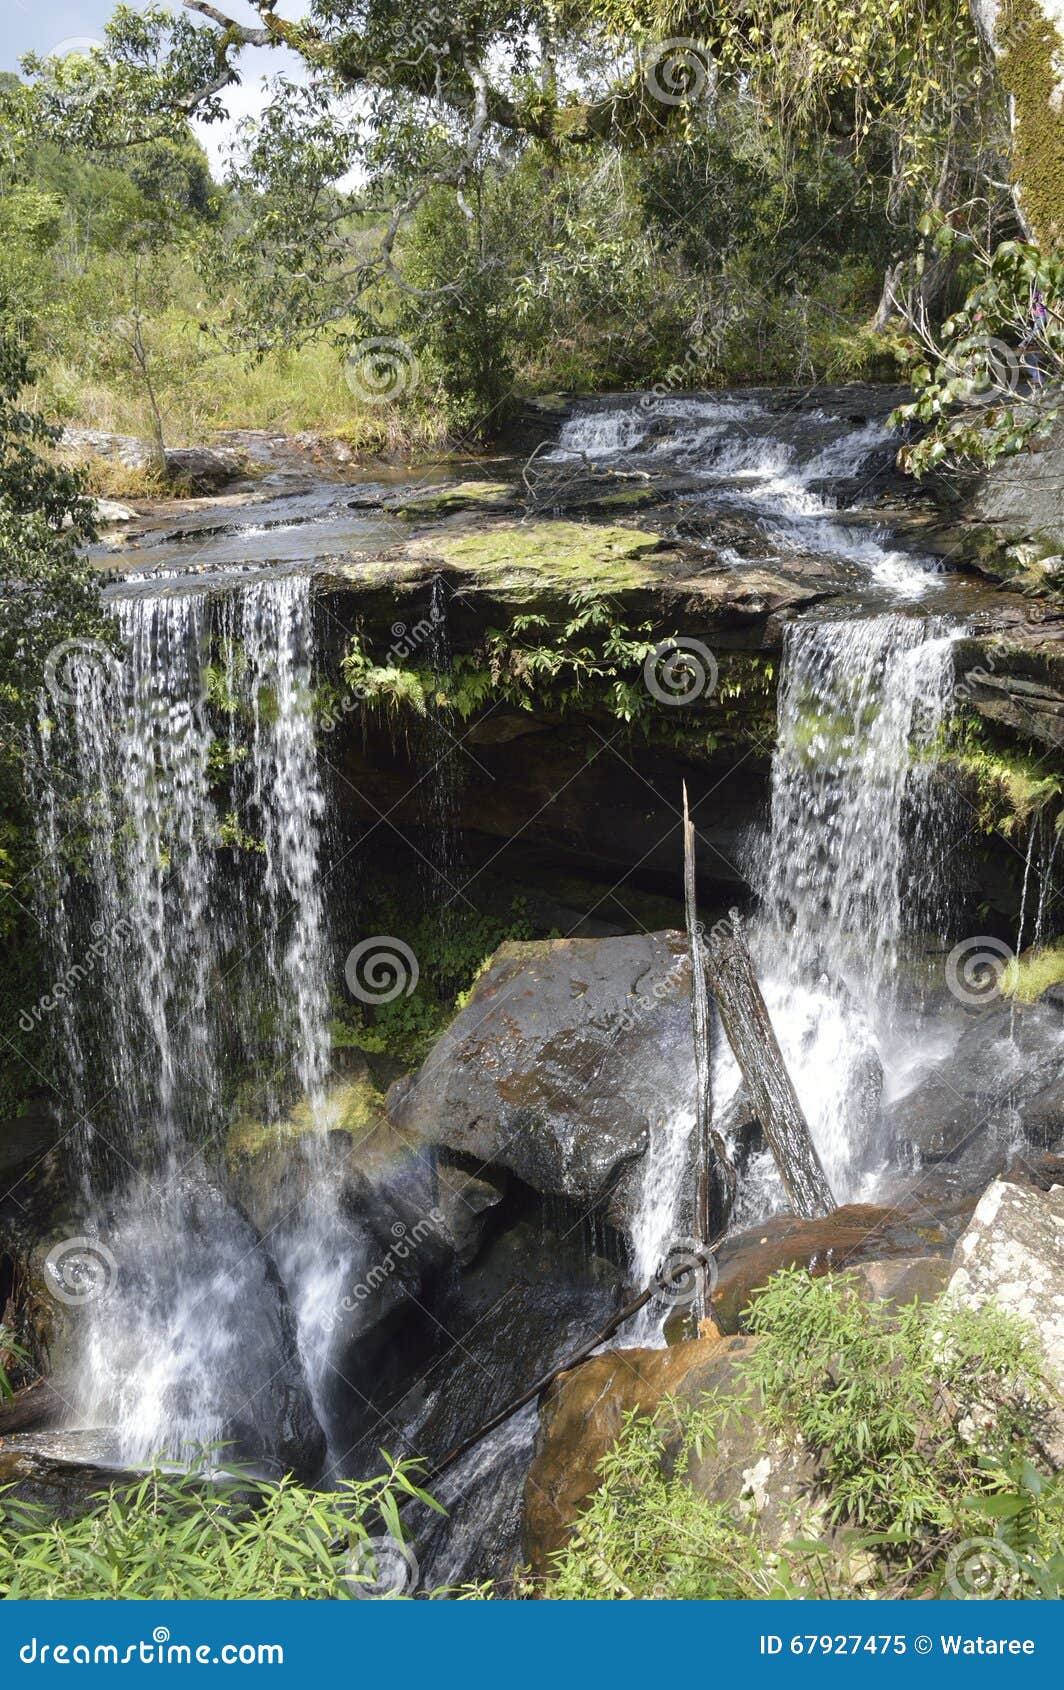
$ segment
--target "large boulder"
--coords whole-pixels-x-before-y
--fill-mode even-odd
[[[946,1226],[932,1220],[930,1215],[910,1212],[903,1208],[855,1204],[842,1206],[823,1219],[804,1220],[788,1215],[776,1215],[727,1239],[717,1252],[717,1279],[711,1297],[713,1318],[725,1333],[738,1333],[743,1323],[743,1313],[775,1272],[802,1267],[815,1275],[839,1272],[865,1263],[881,1265],[896,1258],[909,1263],[918,1258],[947,1255],[951,1238]],[[925,1292],[931,1279],[914,1277],[914,1295]]]
[[[957,1162],[982,1169],[984,1179],[1003,1166],[1018,1137],[1039,1151],[1053,1151],[1064,1139],[1064,1085],[1059,1074],[1064,1037],[1063,1007],[1055,990],[1031,1005],[999,1003],[973,1016],[949,1058],[926,1079],[892,1104],[886,1113],[887,1129],[898,1139],[911,1145],[922,1162]]]
[[[244,474],[247,468],[247,453],[231,447],[194,446],[165,448],[166,476],[190,493],[204,495],[217,492]],[[63,431],[62,446],[75,455],[101,457],[132,469],[145,469],[152,460],[152,444],[139,438],[97,430],[67,427]],[[126,520],[113,517],[109,520]]]
[[[389,1094],[389,1115],[400,1130],[513,1174],[538,1192],[602,1209],[613,1223],[623,1227],[632,1213],[651,1126],[671,1111],[689,1107],[696,1092],[686,940],[678,932],[612,938],[555,940],[501,945],[465,1005],[418,1072],[396,1083]]]
[[[1028,1321],[1037,1336],[1046,1361],[1048,1374],[1058,1391],[1064,1388],[1064,1186],[1055,1186],[1046,1193],[1035,1186],[996,1181],[989,1186],[978,1203],[969,1226],[957,1243],[946,1293],[947,1301],[973,1309],[991,1303]],[[1058,1407],[1051,1411],[1044,1429],[1044,1452],[1056,1468],[1064,1467],[1064,1412]]]
[[[600,1354],[558,1380],[543,1403],[535,1455],[525,1490],[524,1547],[534,1575],[548,1575],[552,1553],[563,1546],[575,1521],[599,1483],[596,1467],[619,1438],[626,1413],[654,1415],[666,1397],[692,1406],[707,1393],[725,1394],[743,1389],[742,1366],[756,1341],[707,1331],[696,1340],[661,1350],[630,1350]],[[778,1546],[811,1525],[814,1512],[820,1510],[815,1462],[805,1449],[779,1441],[769,1430],[757,1402],[750,1399],[741,1413],[727,1416],[714,1443],[693,1458],[687,1476],[694,1489],[714,1502],[732,1502],[756,1518],[766,1547]]]

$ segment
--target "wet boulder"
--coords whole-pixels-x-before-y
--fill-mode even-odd
[[[823,1219],[805,1221],[788,1215],[776,1215],[729,1238],[717,1252],[718,1276],[711,1298],[714,1321],[728,1334],[742,1330],[744,1312],[773,1274],[783,1269],[804,1268],[814,1275],[834,1273],[866,1263],[880,1265],[899,1257],[908,1262],[917,1257],[947,1255],[952,1239],[949,1229],[926,1213],[911,1214],[900,1208],[855,1204],[840,1207]]]
[[[685,938],[676,932],[611,938],[554,940],[501,945],[466,1003],[418,1072],[396,1083],[388,1097],[389,1115],[399,1130],[495,1168],[507,1169],[536,1191],[601,1209],[615,1225],[624,1227],[637,1198],[640,1167],[653,1125],[673,1111],[690,1107],[695,1088],[689,969]]]
[[[111,1429],[119,1459],[138,1461],[177,1454],[190,1447],[225,1445],[230,1457],[313,1479],[321,1468],[325,1445],[302,1364],[291,1307],[273,1259],[256,1229],[223,1192],[199,1175],[187,1173],[164,1184],[139,1186],[112,1201],[104,1212],[82,1217],[64,1235],[42,1239],[31,1264],[37,1276],[32,1292],[63,1315],[51,1353],[52,1383],[67,1405],[66,1426]]]
[[[686,1476],[693,1489],[713,1502],[729,1503],[755,1520],[767,1551],[818,1526],[824,1511],[815,1459],[803,1448],[775,1437],[766,1423],[759,1402],[748,1394],[742,1367],[757,1341],[739,1337],[723,1338],[711,1330],[695,1340],[658,1350],[631,1350],[600,1354],[558,1380],[543,1403],[535,1454],[525,1490],[524,1548],[534,1574],[549,1575],[551,1553],[563,1547],[578,1516],[599,1484],[597,1465],[619,1439],[626,1414],[655,1415],[666,1396],[682,1406],[699,1405],[707,1394],[741,1398],[741,1410],[723,1418],[717,1437],[692,1457]]]
[[[999,1003],[972,1017],[950,1056],[925,1080],[892,1104],[886,1114],[888,1130],[925,1162],[961,1161],[983,1170],[984,1179],[1005,1164],[1009,1151],[1019,1140],[1040,1151],[1052,1152],[1064,1141],[1064,1086],[1060,1074],[1064,1043],[1064,1016],[1059,998],[1050,993],[1031,1005]]]

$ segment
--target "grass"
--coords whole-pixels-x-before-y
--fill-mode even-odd
[[[87,1512],[75,1519],[53,1520],[42,1507],[14,1500],[0,1491],[0,1597],[20,1599],[343,1599],[374,1591],[376,1579],[393,1595],[411,1594],[415,1564],[407,1557],[399,1508],[404,1500],[418,1498],[439,1513],[444,1511],[415,1482],[416,1464],[388,1461],[383,1475],[370,1481],[344,1481],[332,1492],[312,1491],[287,1479],[274,1483],[248,1477],[212,1474],[210,1456],[204,1456],[189,1472],[177,1474],[155,1467],[133,1486],[118,1484],[97,1494]]]
[[[190,320],[171,312],[156,324],[161,341],[159,387],[167,445],[207,444],[218,429],[257,429],[288,435],[307,431],[347,445],[352,451],[398,458],[437,454],[446,447],[446,431],[431,391],[415,392],[410,403],[370,403],[360,399],[348,384],[343,354],[324,341],[284,354],[273,354],[258,362],[213,347]],[[94,376],[66,357],[45,364],[29,397],[32,407],[69,425],[146,438],[150,431],[148,402],[129,378]],[[134,490],[115,476],[95,490],[115,497]]]

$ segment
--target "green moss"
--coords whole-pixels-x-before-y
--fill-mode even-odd
[[[1060,78],[1060,63],[1064,55],[1064,40],[1037,0],[1004,0],[997,26],[997,40],[1004,49],[1001,62],[1002,81],[1014,100],[1015,119],[1012,172],[1025,212],[1041,240],[1059,241],[1064,233],[1064,112],[1052,100]]]
[[[582,586],[608,592],[637,589],[654,585],[654,576],[641,561],[666,549],[661,536],[622,526],[599,526],[562,520],[547,520],[520,524],[499,525],[474,533],[434,536],[423,544],[449,565],[497,578],[497,583],[527,584],[539,590],[551,586],[565,592]]]
[[[1064,777],[1056,773],[1045,773],[1044,759],[1033,752],[997,746],[981,738],[977,729],[972,729],[963,748],[953,754],[951,760],[973,780],[976,787],[980,824],[986,832],[996,831],[1009,836],[1021,830],[1038,813],[1064,792]]]
[[[511,508],[517,503],[516,489],[509,483],[466,481],[432,491],[392,507],[393,514],[412,520],[439,517],[467,509],[497,510]]]
[[[1034,1003],[1050,987],[1064,982],[1064,937],[1046,946],[1032,947],[1008,964],[1001,977],[1000,990],[1003,996],[1024,1004]]]
[[[278,1150],[291,1150],[302,1140],[314,1134],[336,1131],[347,1133],[354,1141],[361,1141],[385,1124],[386,1117],[384,1097],[366,1073],[329,1088],[322,1110],[316,1118],[308,1098],[300,1099],[286,1120],[270,1123],[249,1117],[237,1121],[226,1138],[225,1161],[230,1168]]]

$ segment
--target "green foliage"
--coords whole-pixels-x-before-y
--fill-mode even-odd
[[[383,1476],[367,1481],[344,1481],[332,1492],[318,1492],[298,1486],[288,1476],[277,1484],[241,1475],[215,1475],[206,1456],[181,1475],[153,1468],[134,1486],[119,1484],[99,1495],[90,1511],[75,1520],[52,1520],[45,1509],[0,1496],[0,1596],[16,1599],[345,1599],[375,1579],[374,1547],[385,1538],[404,1543],[399,1509],[404,1500],[417,1499],[443,1512],[416,1482],[417,1463],[388,1461]]]
[[[27,1364],[30,1359],[28,1351],[17,1341],[13,1333],[0,1322],[0,1400],[12,1397],[13,1389],[8,1369]]]
[[[654,1416],[629,1415],[620,1440],[599,1465],[600,1485],[555,1560],[545,1594],[553,1598],[751,1598],[950,1595],[958,1556],[973,1538],[1003,1545],[1010,1595],[1056,1597],[1064,1590],[1064,1485],[1037,1473],[1029,1459],[1050,1392],[1030,1329],[990,1308],[974,1313],[938,1302],[901,1308],[867,1301],[846,1276],[814,1278],[797,1270],[774,1275],[747,1316],[759,1340],[731,1392],[689,1404],[668,1400]],[[822,1488],[807,1500],[803,1535],[769,1549],[751,1510],[712,1501],[691,1482],[696,1463],[711,1456],[733,1421],[757,1412],[768,1437],[801,1446],[815,1457]]]
[[[421,1062],[503,940],[526,940],[540,936],[529,917],[526,901],[516,894],[507,909],[493,912],[474,910],[459,902],[443,913],[431,908],[411,920],[409,900],[398,901],[391,889],[381,891],[371,885],[364,894],[364,924],[368,930],[399,934],[418,958],[419,976],[415,992],[369,1008],[357,1002],[338,1004],[330,1029],[334,1048],[357,1048],[397,1059],[409,1067]]]
[[[40,991],[32,986],[41,943],[36,924],[26,913],[28,881],[36,856],[32,819],[28,814],[24,763],[49,658],[69,640],[113,641],[99,605],[99,578],[78,550],[93,534],[92,511],[78,474],[56,466],[48,454],[57,432],[40,417],[23,408],[20,395],[30,377],[25,351],[0,329],[0,823],[0,935],[5,941],[0,973],[0,1006],[9,1029],[17,1026],[19,1010]],[[0,1109],[14,1111],[38,1083],[39,1035],[19,1035],[18,1047],[8,1041],[0,1072]]]
[[[919,1542],[923,1533],[949,1529],[960,1499],[984,1487],[980,1460],[1002,1463],[1033,1431],[1047,1392],[1033,1336],[1020,1324],[994,1312],[915,1303],[899,1310],[881,1302],[871,1304],[843,1279],[795,1274],[775,1276],[748,1314],[750,1330],[762,1338],[749,1363],[748,1378],[760,1392],[767,1423],[780,1432],[796,1433],[817,1454],[830,1494],[830,1518],[894,1534],[898,1543]],[[979,1428],[978,1442],[965,1434],[964,1424]]]
[[[999,834],[1015,840],[1043,812],[1064,794],[1064,776],[1046,767],[1044,757],[994,735],[985,724],[968,718],[963,722],[953,744],[948,747],[948,754],[972,784],[979,828],[986,834]]]
[[[469,190],[474,201],[466,216],[452,194],[436,192],[420,205],[406,247],[406,271],[411,284],[433,297],[408,300],[399,311],[398,324],[421,359],[424,373],[438,382],[451,435],[466,444],[476,444],[497,434],[513,406],[513,371],[509,356],[512,292],[506,266],[507,237],[485,213],[483,185],[479,178]]]
[[[692,1460],[712,1452],[729,1415],[742,1412],[743,1402],[709,1402],[694,1408],[667,1401],[655,1417],[627,1414],[619,1441],[598,1465],[600,1485],[576,1524],[566,1547],[555,1555],[553,1572],[542,1594],[554,1600],[728,1600],[782,1598],[801,1593],[786,1557],[769,1557],[762,1551],[755,1526],[729,1503],[715,1503],[700,1495],[688,1481]]]
[[[1031,244],[1009,240],[988,254],[948,220],[928,218],[927,227],[942,250],[962,249],[978,261],[979,279],[961,308],[944,323],[938,340],[925,337],[930,360],[917,362],[911,373],[918,398],[895,412],[891,420],[896,425],[920,424],[920,438],[903,448],[900,461],[912,474],[921,475],[938,467],[991,464],[1048,436],[1059,414],[1064,368],[1064,260]],[[1047,319],[1037,327],[1031,311],[1037,294],[1043,295]]]
[[[569,612],[560,626],[538,612],[515,616],[506,630],[488,629],[482,651],[476,655],[459,654],[446,674],[395,662],[377,666],[356,638],[343,661],[344,678],[363,700],[399,720],[406,711],[423,716],[433,709],[452,710],[465,722],[492,700],[502,700],[517,709],[562,712],[602,709],[628,724],[649,715],[653,702],[642,679],[643,664],[655,648],[649,622],[630,629],[622,620],[615,604],[590,586],[568,594]]]
[[[891,373],[893,345],[864,332],[888,263],[917,246],[916,218],[929,199],[973,206],[991,191],[1001,104],[964,0],[922,0],[915,6],[771,0],[753,28],[745,0],[730,0],[694,17],[666,5],[600,0],[590,8],[454,5],[412,23],[395,7],[338,0],[299,23],[267,11],[261,23],[283,70],[233,161],[224,194],[210,190],[176,120],[220,118],[247,39],[243,28],[161,9],[119,10],[101,51],[27,63],[34,85],[7,90],[6,120],[41,200],[25,227],[46,230],[55,211],[53,177],[33,160],[47,147],[114,175],[116,202],[130,192],[166,206],[170,226],[197,224],[201,294],[182,288],[186,356],[167,361],[175,324],[144,332],[166,419],[184,412],[196,364],[216,364],[196,324],[261,361],[287,358],[325,335],[347,351],[381,336],[406,338],[421,376],[376,412],[337,393],[339,422],[350,416],[360,437],[427,435],[445,419],[452,437],[468,441],[496,433],[517,388],[688,385]],[[655,91],[655,42],[689,40],[695,86],[690,99],[664,102]],[[61,336],[64,359],[81,366],[73,313]]]

